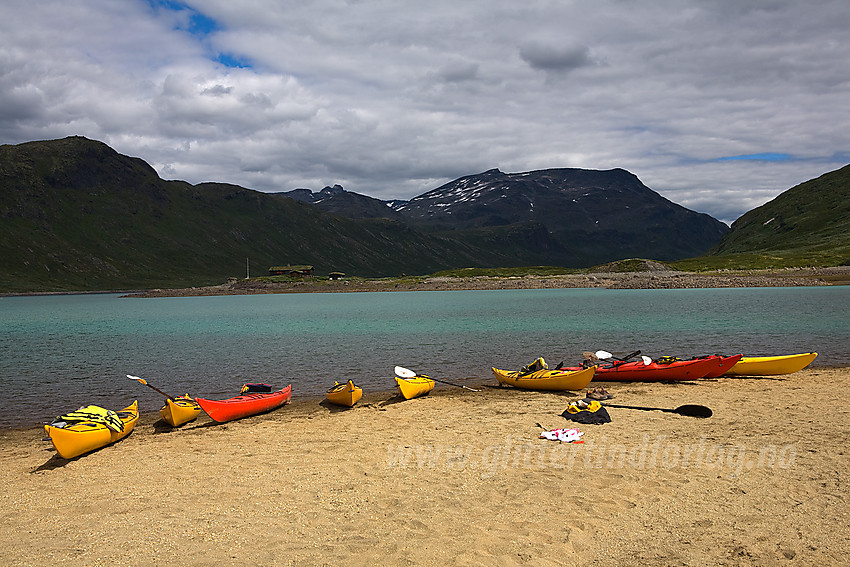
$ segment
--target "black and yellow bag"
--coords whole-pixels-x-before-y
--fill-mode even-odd
[[[521,368],[519,372],[521,376],[522,375],[532,373],[541,370],[548,369],[548,366],[543,357],[539,357],[531,363]]]
[[[601,424],[611,422],[610,416],[606,410],[598,400],[586,401],[586,407],[582,408],[575,404],[570,404],[561,416],[569,420],[584,424]]]
[[[261,393],[269,393],[273,391],[273,386],[268,384],[260,383],[247,383],[242,386],[240,393],[242,394]]]

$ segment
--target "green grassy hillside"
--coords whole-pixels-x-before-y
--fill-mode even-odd
[[[98,290],[188,286],[221,283],[229,277],[245,277],[247,257],[257,276],[270,266],[290,263],[314,265],[317,274],[339,271],[368,277],[430,272],[458,265],[509,264],[516,259],[437,236],[425,235],[395,221],[380,219],[358,221],[331,215],[294,200],[224,184],[203,184],[194,186],[184,182],[164,181],[144,161],[118,154],[104,144],[81,138],[0,147],[0,291]]]
[[[708,257],[699,260],[717,267],[769,267],[814,265],[825,266],[850,264],[850,165],[788,189],[768,203],[747,213],[734,222],[730,231]]]

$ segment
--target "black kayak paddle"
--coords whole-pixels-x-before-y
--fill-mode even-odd
[[[654,411],[661,411],[670,413],[674,413],[685,416],[701,418],[706,418],[710,417],[714,414],[711,409],[705,406],[692,404],[688,404],[680,406],[674,409],[650,407],[646,407],[622,405],[611,404],[603,402],[604,407],[608,407]]]
[[[404,379],[419,377],[417,373],[404,367],[396,366],[395,371],[396,375]],[[429,375],[424,377],[433,381],[442,383],[458,387],[475,392],[479,392],[479,390],[474,389],[467,386],[430,377]]]
[[[126,374],[127,378],[138,381],[140,383],[149,387],[150,388],[163,395],[170,400],[174,401],[174,398],[168,394],[151,385],[145,380],[137,376]]]

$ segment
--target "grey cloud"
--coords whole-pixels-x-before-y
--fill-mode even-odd
[[[565,72],[594,64],[590,54],[590,50],[587,46],[577,45],[563,45],[544,44],[536,42],[529,42],[519,48],[519,54],[522,60],[532,67],[540,70]]]
[[[469,62],[461,62],[460,61],[450,63],[444,66],[437,71],[437,77],[446,82],[459,82],[476,79],[480,67],[477,63]]]
[[[226,87],[222,85],[215,85],[215,86],[207,88],[201,91],[201,95],[216,96],[222,96],[230,94],[233,90],[233,87]]]

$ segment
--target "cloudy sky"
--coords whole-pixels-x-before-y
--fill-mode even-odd
[[[426,2],[381,0],[3,0],[0,6],[0,143],[8,144],[78,135],[103,141],[121,153],[143,158],[165,179],[229,182],[266,192],[337,185],[381,199],[410,198],[459,177],[496,168],[508,173],[562,167],[597,169],[625,168],[670,200],[728,222],[795,185],[850,163],[850,12],[846,1],[720,0],[430,0]]]

